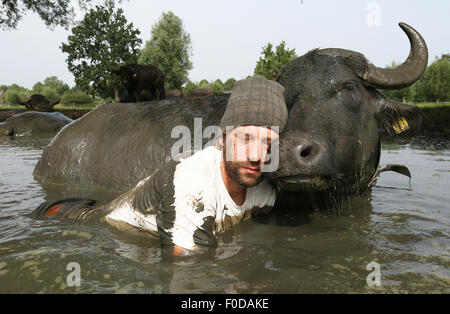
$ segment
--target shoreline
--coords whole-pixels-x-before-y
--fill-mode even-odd
[[[420,135],[424,133],[438,133],[448,135],[450,135],[450,106],[425,106],[420,108],[423,114],[418,129],[413,132],[406,132],[400,136],[411,136]],[[54,112],[59,112],[74,120],[83,116],[87,113],[92,110],[92,108],[82,109],[60,109],[56,108]],[[4,109],[0,107],[0,122],[2,122],[13,115],[28,111],[25,109]]]
[[[59,112],[74,120],[80,118],[84,115],[94,109],[55,109],[55,112]],[[20,113],[27,112],[27,110],[25,109],[4,109],[0,108],[0,122],[2,122],[12,116]]]

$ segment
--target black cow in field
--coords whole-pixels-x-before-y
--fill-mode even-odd
[[[160,69],[155,66],[151,65],[128,64],[120,67],[118,70],[113,70],[111,74],[118,76],[125,88],[125,89],[120,92],[120,102],[136,102],[156,100],[161,100],[165,98],[164,76]]]
[[[19,104],[26,107],[28,111],[50,112],[54,112],[55,111],[53,107],[57,104],[59,103],[60,99],[54,102],[50,102],[46,97],[40,94],[33,94],[27,101],[23,102],[19,102]]]

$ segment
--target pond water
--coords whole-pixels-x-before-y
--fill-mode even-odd
[[[81,223],[31,219],[28,214],[41,203],[48,199],[83,195],[106,202],[116,196],[115,192],[63,186],[44,187],[32,177],[32,173],[46,143],[25,143],[21,140],[0,139],[0,293],[261,293],[450,293],[450,246],[449,235],[450,213],[450,139],[418,137],[413,139],[382,144],[381,165],[396,163],[407,165],[412,174],[412,179],[393,173],[383,173],[377,184],[367,196],[354,198],[346,203],[340,212],[323,211],[312,214],[306,223],[293,226],[283,226],[249,222],[241,225],[231,241],[225,241],[215,254],[180,258],[171,262],[161,258],[158,241],[144,236],[120,232],[100,223]],[[71,286],[69,280],[76,269],[69,267],[73,261],[79,266],[81,280],[79,286]],[[379,267],[380,285],[372,285],[374,278],[372,273]],[[378,264],[368,268],[370,262]]]

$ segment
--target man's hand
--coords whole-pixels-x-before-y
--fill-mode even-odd
[[[179,246],[175,245],[173,247],[173,255],[176,256],[182,256],[189,255],[190,251],[183,248]]]

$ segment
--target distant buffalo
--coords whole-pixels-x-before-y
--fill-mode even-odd
[[[33,111],[31,112],[26,112],[14,115],[3,122],[0,122],[0,136],[25,137],[23,136],[42,137],[52,137],[66,125],[72,122],[73,120],[58,112],[49,113],[45,112],[37,112]]]
[[[167,99],[176,98],[182,98],[183,94],[182,91],[178,90],[168,90],[165,92],[166,96]]]
[[[55,111],[53,107],[60,102],[60,99],[54,102],[50,102],[46,97],[40,94],[33,94],[27,101],[23,102],[19,102],[19,104],[26,107],[28,111],[50,112],[54,112]]]
[[[112,74],[117,75],[120,79],[125,88],[124,90],[119,93],[120,102],[138,102],[156,100],[161,100],[166,98],[165,93],[164,80],[164,76],[160,69],[155,66],[149,65],[130,64],[122,66],[117,70],[113,70]]]

